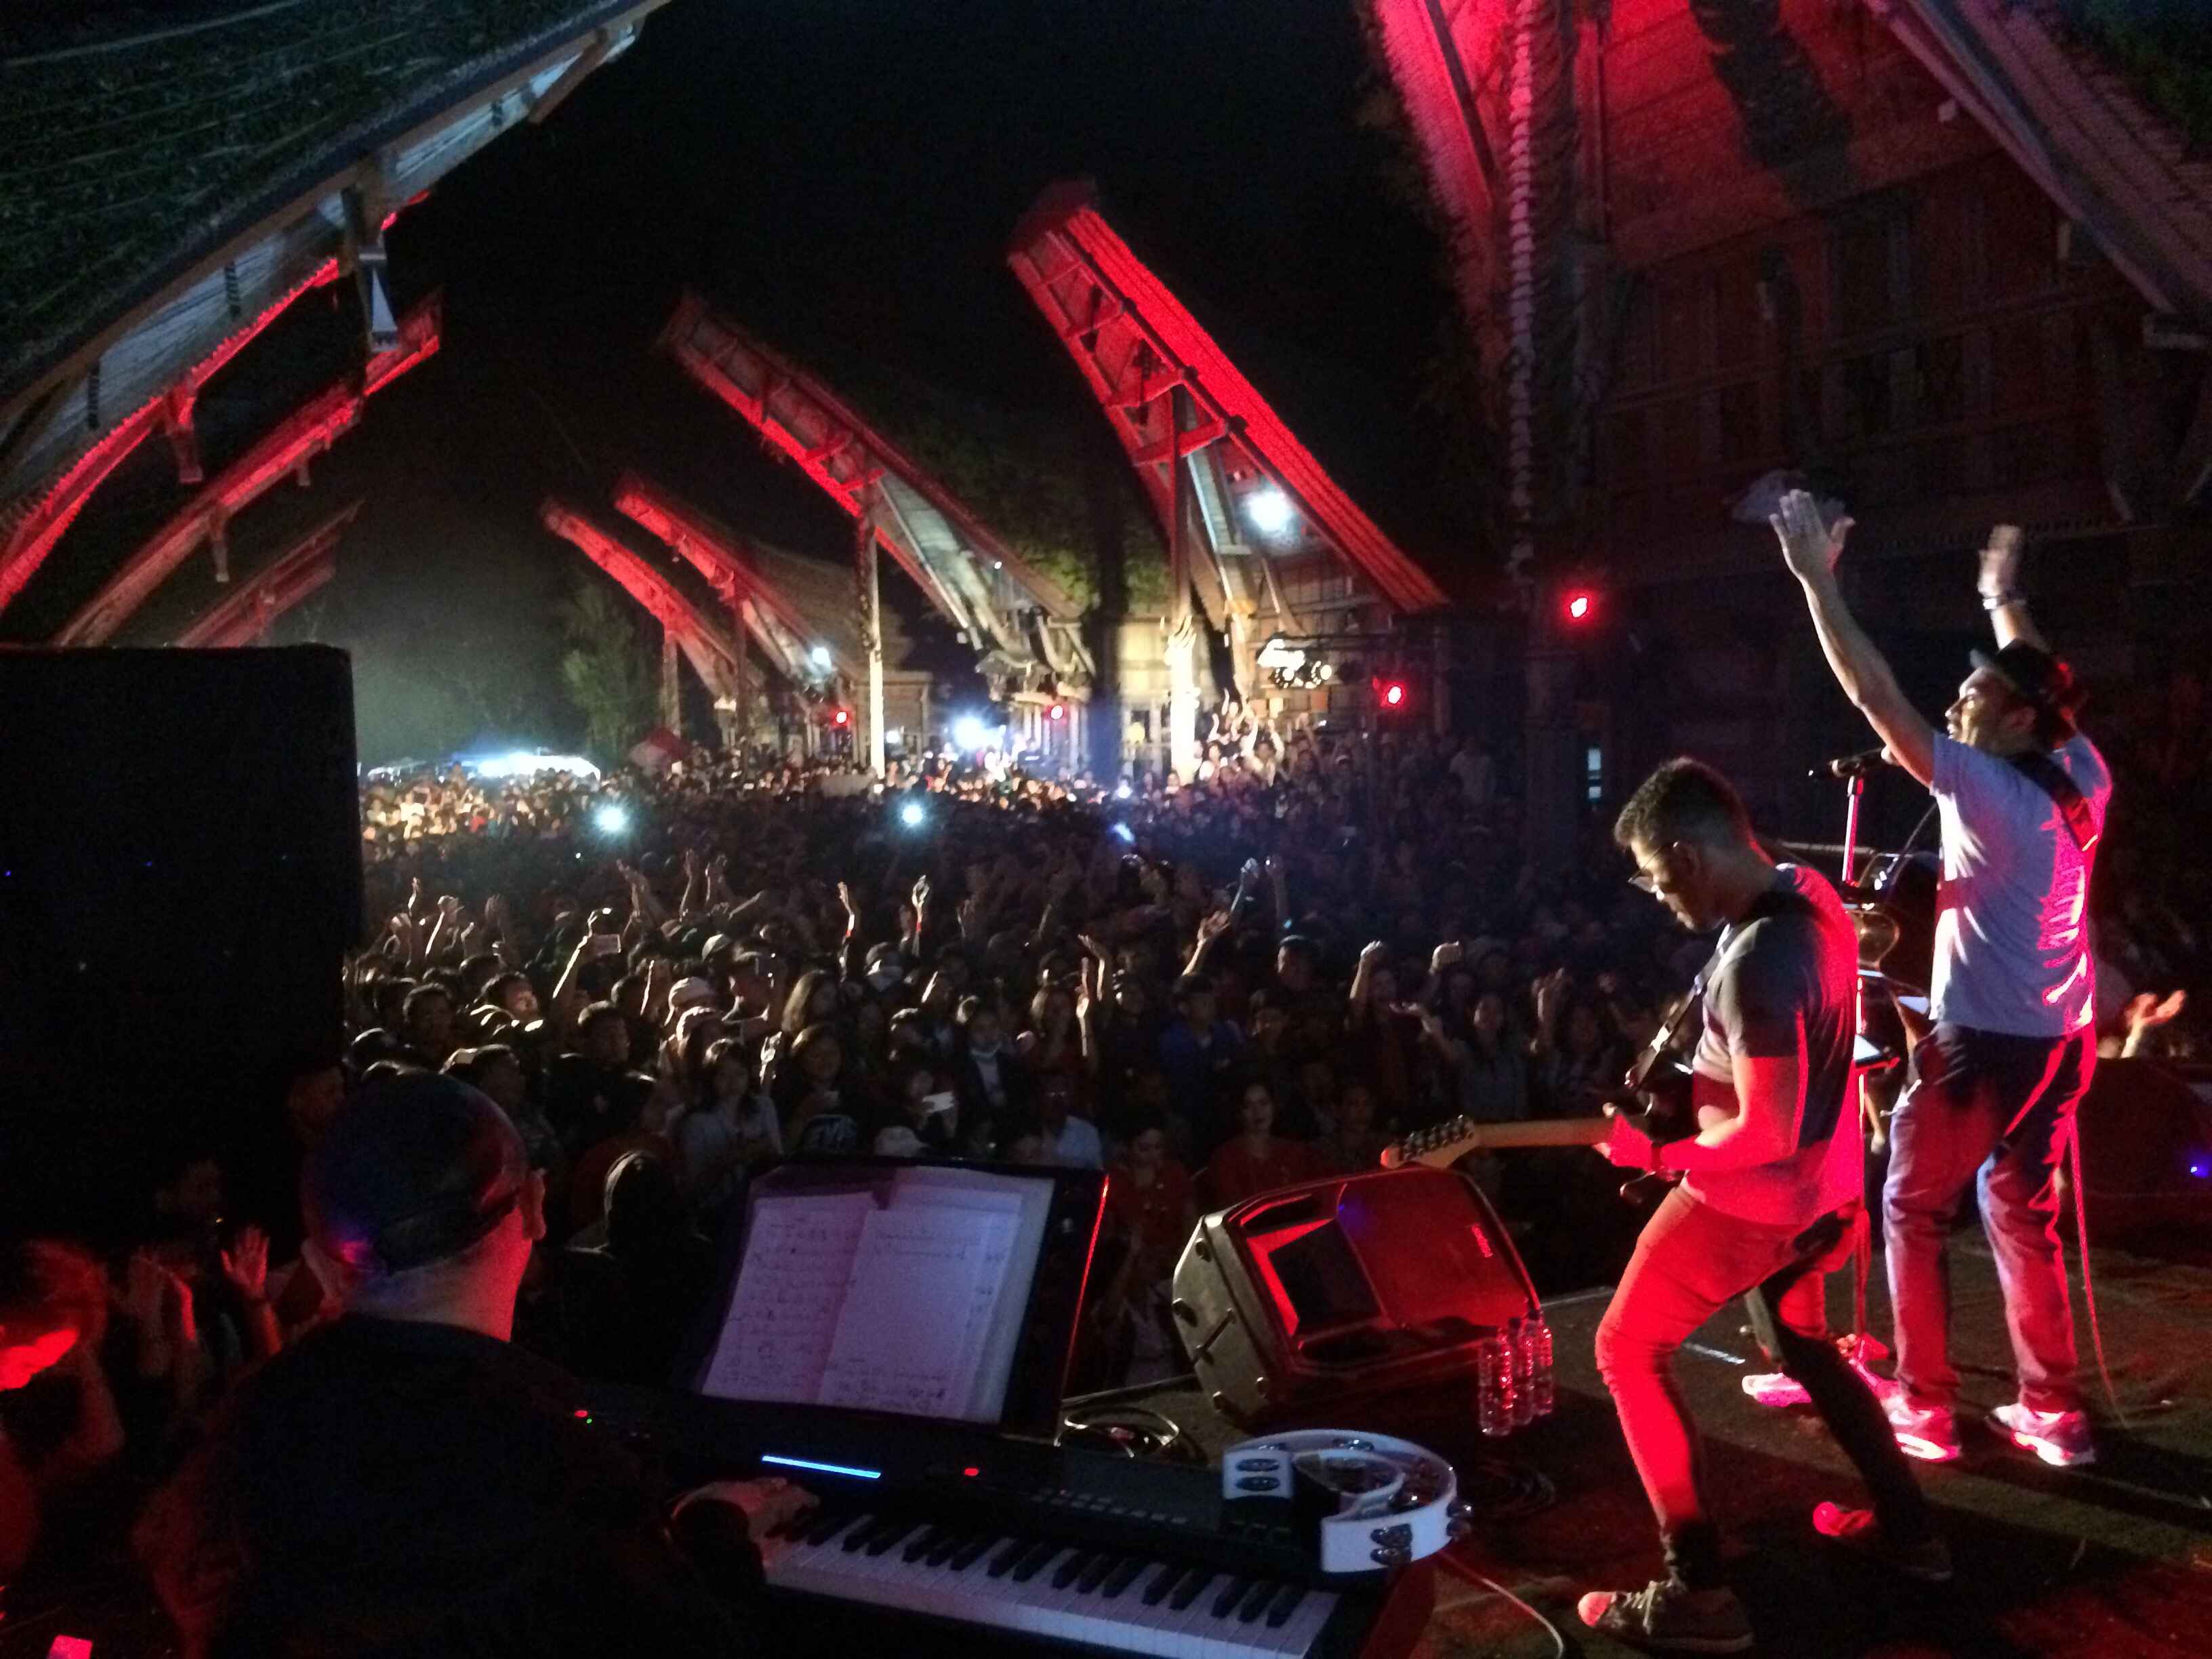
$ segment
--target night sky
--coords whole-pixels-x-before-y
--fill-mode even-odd
[[[544,127],[511,130],[401,218],[390,238],[394,284],[403,302],[441,285],[447,318],[442,353],[370,402],[363,423],[318,465],[313,489],[270,495],[233,527],[235,563],[244,571],[355,493],[369,503],[340,547],[338,580],[276,629],[279,641],[315,637],[354,652],[363,759],[431,752],[491,728],[521,739],[565,740],[580,724],[559,689],[549,610],[589,562],[536,524],[537,502],[555,490],[614,526],[610,486],[634,465],[764,539],[836,559],[849,544],[848,520],[793,468],[768,459],[749,429],[649,348],[680,289],[691,285],[772,342],[819,337],[1012,410],[1088,411],[1083,383],[1004,264],[1006,236],[1045,184],[1091,176],[1111,218],[1371,515],[1419,559],[1448,562],[1449,502],[1415,386],[1450,307],[1434,237],[1389,180],[1407,158],[1356,116],[1376,82],[1351,0],[808,0],[802,5],[672,0],[623,58],[590,79]],[[199,411],[210,472],[301,398],[343,374],[355,338],[349,313],[310,295],[208,389]],[[163,445],[149,444],[118,474],[8,622],[49,632],[179,500]],[[216,595],[204,554],[170,582],[122,643],[162,638]]]

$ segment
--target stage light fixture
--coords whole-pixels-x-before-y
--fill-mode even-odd
[[[605,835],[619,835],[629,827],[629,815],[626,808],[619,805],[609,804],[596,810],[593,820],[596,827]]]
[[[963,750],[977,750],[985,747],[988,740],[988,730],[981,720],[974,715],[956,718],[952,728],[952,735],[955,744]]]
[[[1254,490],[1245,496],[1243,504],[1244,515],[1253,529],[1264,537],[1275,538],[1282,536],[1290,529],[1296,517],[1295,509],[1289,497],[1279,488],[1267,486]]]
[[[830,650],[826,646],[817,644],[811,648],[808,654],[810,662],[813,667],[818,670],[827,671],[832,666],[833,659]]]
[[[926,821],[927,815],[924,809],[919,803],[909,801],[902,805],[899,815],[901,823],[908,829],[920,828]]]

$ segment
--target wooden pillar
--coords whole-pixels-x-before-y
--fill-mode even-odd
[[[1192,610],[1185,473],[1180,443],[1182,429],[1182,389],[1176,386],[1168,393],[1168,454],[1170,476],[1169,539],[1170,604],[1166,655],[1170,678],[1169,763],[1186,785],[1192,781],[1199,759],[1195,732],[1198,708],[1196,678],[1197,629]]]
[[[879,779],[885,772],[884,669],[879,592],[878,543],[872,499],[859,516],[855,540],[855,575],[858,586],[863,641],[867,660],[866,740],[867,764],[872,774]]]
[[[678,670],[678,645],[673,630],[665,626],[661,644],[659,684],[659,722],[672,733],[681,737],[681,690]]]

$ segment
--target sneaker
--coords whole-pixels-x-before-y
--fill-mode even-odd
[[[1742,1390],[1756,1404],[1771,1408],[1785,1408],[1809,1403],[1809,1396],[1803,1386],[1784,1372],[1749,1374],[1742,1379]]]
[[[1954,1414],[1947,1406],[1917,1407],[1902,1389],[1893,1384],[1882,1403],[1899,1448],[1909,1457],[1937,1463],[1957,1460],[1961,1451]]]
[[[1639,1591],[1601,1591],[1586,1594],[1577,1602],[1577,1613],[1586,1626],[1618,1639],[1660,1653],[1728,1654],[1749,1650],[1754,1640],[1746,1612],[1733,1591],[1724,1588],[1698,1592],[1674,1579],[1659,1579]]]
[[[2095,1462],[2096,1453],[2086,1414],[2079,1410],[2043,1413],[2017,1402],[1996,1407],[1990,1413],[1990,1425],[1999,1436],[2026,1449],[2032,1450],[2045,1463],[2057,1467],[2076,1467]]]
[[[1949,1583],[1954,1571],[1948,1546],[1940,1535],[1930,1532],[1924,1539],[1902,1545],[1884,1531],[1870,1510],[1847,1510],[1831,1502],[1822,1502],[1813,1511],[1813,1523],[1815,1532],[1908,1576],[1929,1583]]]

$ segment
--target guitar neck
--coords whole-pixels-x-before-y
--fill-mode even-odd
[[[1602,1117],[1543,1119],[1500,1122],[1474,1122],[1462,1117],[1413,1135],[1386,1149],[1382,1160],[1385,1168],[1417,1164],[1444,1168],[1474,1152],[1504,1149],[1600,1145],[1608,1138],[1613,1120]]]
[[[1606,1140],[1613,1121],[1604,1117],[1545,1120],[1541,1119],[1482,1124],[1468,1136],[1472,1150],[1597,1145]]]

